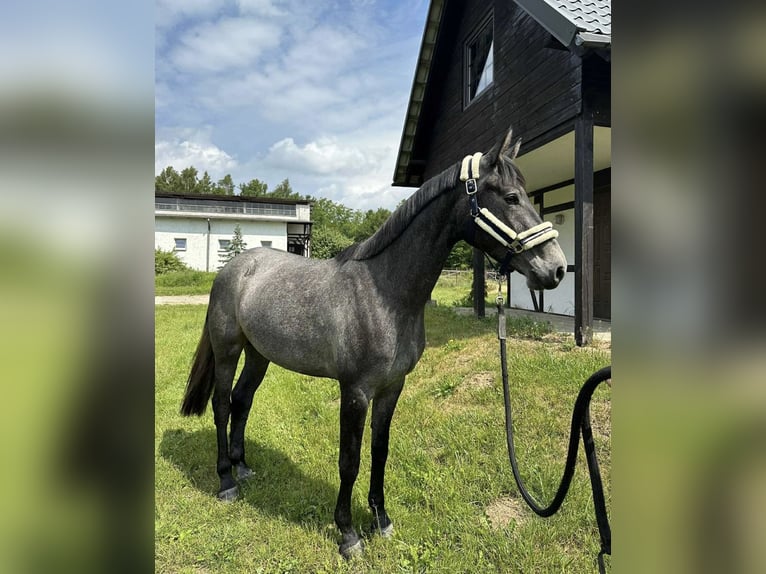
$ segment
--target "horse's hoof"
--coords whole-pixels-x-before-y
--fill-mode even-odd
[[[221,491],[216,495],[218,499],[224,502],[231,502],[236,500],[239,496],[239,489],[237,485],[228,489]]]
[[[378,524],[373,524],[372,530],[374,534],[377,534],[386,539],[388,539],[392,537],[394,533],[394,527],[393,523],[389,523],[386,527],[382,528],[378,528]]]
[[[352,558],[358,556],[362,555],[364,550],[364,545],[361,539],[360,539],[353,543],[340,544],[339,548],[340,554],[347,560]]]
[[[239,465],[236,467],[237,475],[237,479],[240,481],[246,481],[252,477],[254,473],[248,466],[244,465]]]

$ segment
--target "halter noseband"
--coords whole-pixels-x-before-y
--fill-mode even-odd
[[[558,231],[554,230],[551,222],[544,222],[517,234],[486,208],[479,208],[477,197],[478,184],[476,180],[479,176],[479,167],[481,158],[483,154],[479,152],[475,154],[466,156],[462,161],[460,176],[460,180],[465,183],[470,205],[471,215],[477,225],[509,250],[501,263],[500,272],[504,275],[508,270],[511,258],[515,255],[523,252],[554,238],[558,237]]]

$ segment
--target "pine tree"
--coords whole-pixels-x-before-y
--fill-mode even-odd
[[[234,229],[234,234],[224,253],[220,255],[219,259],[221,263],[219,270],[227,263],[235,257],[247,249],[247,246],[242,237],[242,231],[240,226],[238,223]]]

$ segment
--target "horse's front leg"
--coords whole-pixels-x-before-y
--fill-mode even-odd
[[[363,543],[353,527],[351,508],[351,502],[353,486],[358,474],[360,459],[360,453],[368,404],[368,399],[360,388],[341,383],[340,436],[339,470],[340,478],[340,487],[334,517],[342,536],[339,551],[346,559],[363,552]]]
[[[378,533],[387,538],[393,534],[393,524],[385,509],[384,494],[384,482],[385,468],[388,454],[389,434],[392,417],[405,380],[402,378],[378,393],[373,399],[371,427],[372,432],[371,451],[371,474],[368,501],[373,516],[372,531]]]

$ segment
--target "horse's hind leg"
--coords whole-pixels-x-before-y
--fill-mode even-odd
[[[227,435],[227,430],[231,408],[230,398],[232,384],[242,347],[241,343],[227,347],[225,351],[217,351],[215,357],[215,388],[212,399],[216,429],[218,450],[217,463],[217,471],[220,481],[220,487],[217,498],[226,501],[234,500],[238,495],[239,491],[232,475],[232,465],[229,453]]]
[[[390,425],[395,408],[404,383],[404,377],[376,395],[373,399],[371,423],[372,438],[371,443],[371,472],[368,502],[373,514],[372,530],[386,537],[393,535],[393,524],[386,512],[384,501],[384,479],[385,469],[388,453]]]
[[[231,396],[231,423],[230,446],[230,460],[236,471],[238,480],[243,480],[249,477],[252,473],[245,461],[244,432],[248,417],[252,404],[254,394],[262,382],[270,362],[256,351],[248,341],[245,345],[245,364]]]

